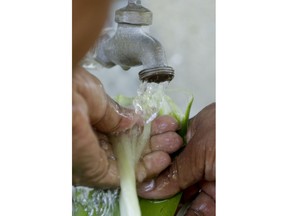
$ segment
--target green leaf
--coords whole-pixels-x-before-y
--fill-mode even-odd
[[[133,105],[133,99],[135,98],[131,97],[127,97],[122,95],[119,95],[115,97],[114,100],[120,104],[120,105],[125,107],[129,107]]]
[[[184,139],[186,135],[188,127],[189,118],[190,112],[194,99],[194,97],[191,97],[189,101],[185,112],[184,117],[182,120],[181,124],[181,128],[179,132],[178,132],[179,134],[183,139],[184,142],[186,140]]]
[[[185,144],[185,140],[184,138],[187,132],[190,112],[194,98],[185,92],[179,91],[180,96],[189,95],[188,103],[184,113],[177,105],[172,98],[166,95],[165,86],[153,84],[150,86],[140,86],[142,93],[134,98],[120,95],[113,99],[122,106],[130,108],[133,108],[140,113],[145,120],[151,120],[151,116],[154,116],[169,115],[175,118],[181,126],[181,129],[177,132],[183,139]],[[114,150],[123,155],[124,160],[119,160],[119,154],[118,157],[119,163],[126,167],[130,159],[132,160],[130,165],[130,171],[125,169],[120,172],[125,180],[130,174],[135,179],[133,166],[135,166],[142,151],[143,145],[145,145],[145,140],[150,137],[150,132],[145,125],[144,130],[145,132],[139,137],[135,136],[127,137],[124,136],[118,140],[119,144],[126,144],[124,145],[113,145]],[[105,203],[101,197],[95,202],[95,197],[100,190],[103,194],[103,190],[92,189],[88,194],[83,190],[76,191],[73,195],[73,216],[103,216],[103,213],[95,213],[105,208]],[[169,199],[161,200],[148,200],[139,198],[139,203],[141,211],[141,216],[174,216],[182,195],[182,193],[178,193],[178,194]],[[120,216],[119,193],[117,198],[114,202],[112,209],[109,213],[105,214],[105,216]],[[134,181],[132,182],[129,180],[126,187],[123,188],[124,191],[131,193],[130,190],[129,185],[134,185]],[[129,201],[125,200],[125,206],[122,202],[122,211],[124,206],[129,207],[131,204],[131,199],[128,198]],[[134,147],[130,149],[126,147],[122,149],[127,144]],[[138,145],[131,144],[137,140]],[[137,200],[136,192],[132,192],[136,194],[133,199]],[[178,150],[175,155],[176,155],[182,150]],[[134,209],[130,215],[134,215]],[[123,195],[120,201],[123,202]],[[126,214],[121,216],[127,216]]]
[[[85,210],[83,206],[81,204],[77,203],[78,204],[73,204],[73,210],[74,208],[73,212],[73,216],[88,216],[88,214]]]
[[[163,200],[151,200],[141,199],[140,197],[140,204],[142,216],[174,216],[175,213],[177,208],[178,204],[180,201],[182,194],[183,193],[178,193],[178,194],[174,196],[171,198]]]

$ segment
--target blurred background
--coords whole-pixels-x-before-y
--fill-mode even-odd
[[[194,102],[190,114],[192,117],[207,105],[215,101],[215,0],[142,0],[142,5],[152,11],[153,15],[153,24],[145,29],[162,44],[166,53],[168,65],[174,68],[175,72],[175,76],[170,85],[171,89],[184,90],[194,95]],[[116,96],[120,94],[127,96],[135,96],[137,93],[137,89],[140,83],[138,76],[138,72],[142,70],[142,66],[132,68],[128,71],[124,71],[118,66],[109,69],[98,66],[92,69],[87,70],[97,76],[102,82],[107,93],[112,97]],[[109,27],[116,28],[116,24],[114,21],[114,14],[117,9],[126,6],[128,0],[114,0],[110,12],[105,28]],[[182,100],[177,102],[180,107],[184,109],[186,105],[186,101]]]

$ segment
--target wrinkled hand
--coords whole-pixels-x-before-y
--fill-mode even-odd
[[[176,157],[171,166],[158,176],[154,181],[154,187],[148,186],[146,185],[151,185],[151,181],[139,186],[138,191],[139,195],[145,198],[154,199],[159,199],[171,197],[180,191],[184,190],[183,199],[185,199],[193,197],[193,200],[187,213],[185,214],[190,216],[199,214],[208,216],[215,215],[215,103],[208,106],[190,120],[186,139],[188,144],[180,154]]]
[[[120,106],[115,102],[106,94],[100,81],[95,77],[83,69],[79,67],[73,71],[73,128],[72,132],[73,136],[72,140],[73,142],[73,159],[72,163],[73,169],[73,185],[79,185],[105,188],[119,186],[119,177],[117,169],[117,162],[113,154],[112,148],[107,135],[119,131],[123,131],[131,127],[136,123],[141,121],[140,117],[130,110]],[[165,169],[170,164],[171,160],[169,154],[177,150],[182,144],[182,139],[174,132],[179,128],[176,120],[167,116],[163,116],[154,120],[152,124],[151,139],[139,164],[136,175],[139,181],[155,176]]]

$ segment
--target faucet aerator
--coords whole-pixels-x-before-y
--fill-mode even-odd
[[[159,67],[147,69],[145,69],[139,72],[139,79],[143,82],[152,82],[159,83],[163,82],[168,81],[170,82],[174,77],[174,71],[172,67],[165,66],[163,67]]]

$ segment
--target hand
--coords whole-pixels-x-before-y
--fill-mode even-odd
[[[191,204],[189,211],[186,215],[196,215],[200,212],[204,215],[215,215],[215,103],[205,108],[193,118],[190,120],[186,139],[188,144],[180,154],[176,157],[171,166],[162,173],[155,179],[153,184],[149,183],[155,186],[146,188],[146,184],[140,185],[138,188],[138,192],[141,197],[152,199],[159,199],[168,198],[183,190],[187,189],[189,193],[195,197]],[[187,196],[184,191],[183,197]]]
[[[119,131],[125,131],[141,120],[132,110],[125,109],[112,100],[105,92],[101,82],[95,77],[83,69],[78,66],[73,73],[73,167],[73,184],[87,186],[104,188],[118,186],[119,184],[119,179],[116,162],[107,134]],[[169,154],[177,150],[182,144],[182,140],[175,132],[178,128],[176,120],[167,116],[163,116],[154,120],[152,124],[152,135],[148,146],[138,166],[137,175],[138,181],[155,176],[167,167],[171,161]]]

